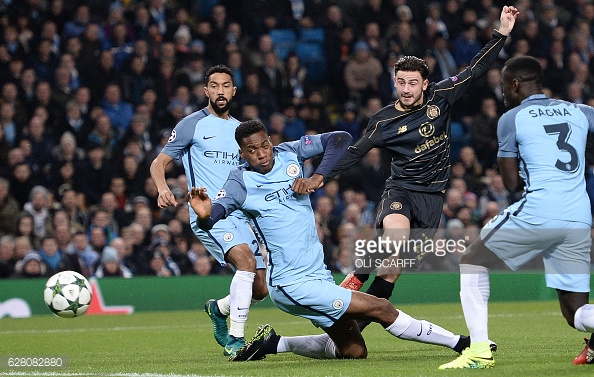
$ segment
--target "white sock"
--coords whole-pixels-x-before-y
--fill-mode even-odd
[[[297,336],[292,336],[290,337],[282,336],[279,341],[277,348],[277,353],[288,352],[292,352],[298,355],[319,359],[336,359],[336,348],[334,342],[330,338],[328,334],[319,334],[321,335]]]
[[[265,299],[257,300],[253,298],[251,300],[251,306],[252,306],[258,303],[263,301]]]
[[[461,286],[460,297],[464,315],[470,334],[473,343],[486,342],[489,340],[488,333],[488,302],[490,294],[490,286],[488,270],[486,267],[466,264],[460,264],[460,282]]]
[[[402,339],[445,346],[451,348],[455,347],[461,337],[433,323],[423,320],[418,320],[399,310],[399,314],[395,322],[386,328],[386,331],[397,337]]]
[[[594,304],[586,304],[577,309],[574,318],[574,325],[577,330],[585,332],[594,332]]]
[[[230,325],[229,334],[235,337],[244,337],[244,326],[247,319],[252,296],[252,287],[255,275],[255,273],[253,272],[237,270],[235,273],[230,286]]]
[[[230,295],[228,295],[223,298],[217,300],[217,305],[222,315],[227,316],[229,315],[230,311]]]

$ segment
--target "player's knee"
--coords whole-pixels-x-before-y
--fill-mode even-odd
[[[341,350],[340,351],[340,358],[347,359],[367,359],[367,347],[363,344],[353,343]]]
[[[252,251],[246,244],[241,244],[235,246],[229,250],[226,256],[226,260],[233,265],[236,269],[245,271],[256,272],[256,261]]]

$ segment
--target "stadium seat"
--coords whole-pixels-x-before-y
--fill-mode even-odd
[[[291,29],[272,29],[269,33],[272,39],[274,47],[275,53],[279,59],[284,61],[290,52],[295,51],[296,46],[297,42],[297,35],[295,31]]]
[[[312,82],[319,83],[323,82],[326,72],[326,67],[327,63],[323,48],[320,43],[301,42],[296,45],[296,52],[302,63],[307,69],[307,79]]]
[[[304,28],[300,30],[300,41],[303,42],[310,42],[323,43],[325,39],[325,35],[324,30],[323,28]]]
[[[296,32],[292,29],[272,29],[269,33],[275,45],[279,43],[297,43],[297,36]]]
[[[296,52],[300,59],[304,62],[315,60],[325,59],[325,55],[321,44],[317,43],[301,42],[296,44]]]

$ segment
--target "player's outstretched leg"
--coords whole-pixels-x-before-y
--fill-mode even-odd
[[[229,335],[227,320],[229,313],[229,295],[224,298],[219,300],[211,299],[205,303],[205,311],[208,315],[213,323],[214,337],[218,344],[224,347],[227,344]]]

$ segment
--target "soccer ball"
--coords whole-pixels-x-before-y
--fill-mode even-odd
[[[86,278],[78,272],[72,271],[62,271],[49,278],[44,289],[44,300],[50,310],[55,314],[64,318],[70,318],[83,315],[89,307],[92,296],[90,284]]]

